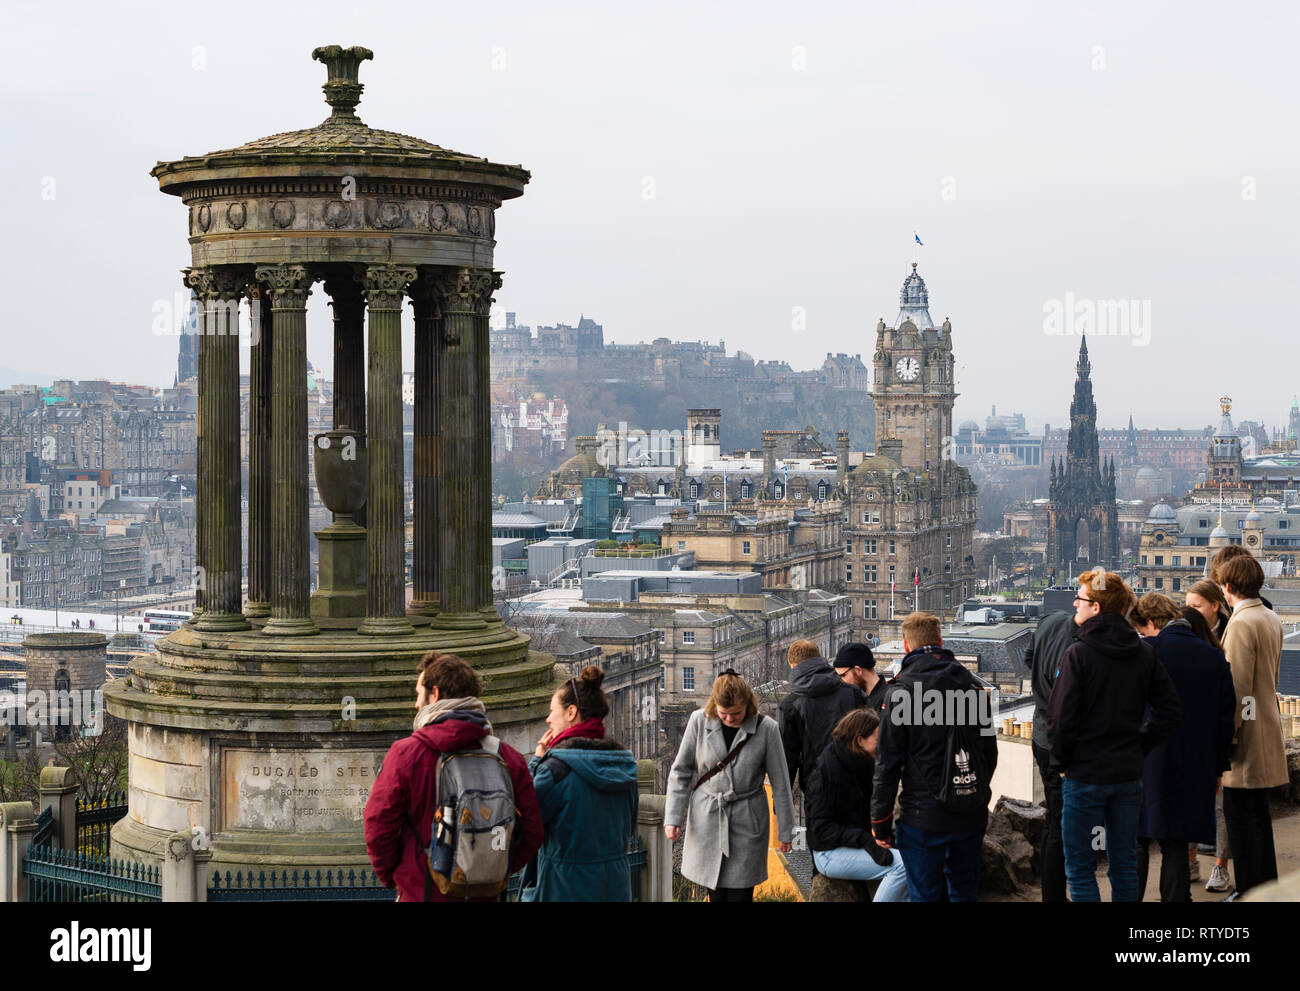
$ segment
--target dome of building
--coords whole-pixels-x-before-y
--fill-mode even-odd
[[[916,271],[917,264],[912,262],[912,273],[907,276],[900,293],[900,310],[895,323],[895,329],[901,329],[904,322],[910,320],[918,331],[934,330],[935,326],[928,310],[928,292],[924,281]]]
[[[1159,474],[1153,469],[1148,466],[1143,466],[1137,473],[1137,480],[1142,481],[1149,480],[1153,481],[1159,479]]]
[[[1210,535],[1210,539],[1222,538],[1225,539],[1229,536],[1227,531],[1220,524],[1213,529]]]
[[[1262,516],[1253,506],[1252,508],[1245,517],[1245,522],[1257,522],[1262,520]]]
[[[1151,523],[1176,523],[1177,519],[1176,512],[1163,501],[1152,507],[1148,516],[1146,522]]]

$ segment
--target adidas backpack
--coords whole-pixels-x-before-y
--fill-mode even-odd
[[[440,755],[435,774],[437,802],[428,854],[430,878],[442,894],[455,898],[488,898],[497,896],[507,887],[516,816],[512,779],[500,752],[500,740],[492,735],[481,740],[481,749],[457,750]]]

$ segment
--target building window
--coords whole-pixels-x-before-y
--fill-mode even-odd
[[[853,582],[852,568],[852,564],[846,564],[845,569],[845,582]]]
[[[952,545],[952,539],[951,534],[945,534],[945,546],[950,549]]]
[[[659,644],[666,644],[666,631],[661,630],[659,633]]]
[[[688,645],[693,645],[695,642],[695,631],[684,631],[682,635],[683,644]]]
[[[746,540],[742,542],[742,553],[748,556],[751,552],[751,542]]]
[[[1203,529],[1208,528],[1208,519],[1198,519],[1198,526]]]
[[[889,539],[888,544],[888,551],[889,555],[894,555],[896,551],[896,543],[894,539]]]
[[[873,565],[864,566],[864,582],[873,583],[877,581],[877,566]]]
[[[1163,565],[1163,555],[1156,555],[1154,561],[1154,565]]]
[[[818,488],[818,500],[823,501],[826,499],[827,489],[825,482],[820,482]]]
[[[873,620],[877,618],[877,601],[873,599],[866,599],[863,604],[863,618]]]
[[[873,555],[877,552],[877,541],[873,539],[864,541],[864,554]]]
[[[686,548],[685,541],[679,540],[677,543],[677,550],[680,552],[685,551]]]
[[[1141,563],[1143,564],[1147,564],[1148,562],[1147,557],[1144,553],[1141,557]]]
[[[1181,555],[1174,555],[1172,558],[1172,562],[1173,566],[1181,566]]]
[[[1174,578],[1172,581],[1172,591],[1180,591],[1180,579]]]
[[[693,692],[695,688],[695,676],[694,667],[687,666],[682,669],[682,685],[683,691],[689,692]]]
[[[661,692],[664,690],[666,681],[665,669],[661,666],[658,682],[658,687]]]
[[[783,489],[782,484],[778,483],[774,486],[774,498],[778,500],[783,499]]]
[[[742,499],[748,499],[750,496],[750,487],[748,482],[746,482],[741,484],[740,493]]]
[[[852,540],[847,540],[845,546],[845,555],[852,555]]]
[[[692,483],[690,489],[690,495],[692,499],[698,498],[699,492],[699,485],[696,483]]]

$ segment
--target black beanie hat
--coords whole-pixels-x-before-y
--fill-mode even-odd
[[[845,669],[855,667],[874,669],[875,663],[874,656],[869,646],[864,643],[856,642],[850,642],[841,646],[837,652],[833,666],[837,669]]]

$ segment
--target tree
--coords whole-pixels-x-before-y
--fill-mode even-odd
[[[30,801],[35,807],[39,802],[39,781],[41,766],[40,758],[29,745],[17,761],[0,761],[0,802],[9,802]]]
[[[84,737],[76,736],[56,741],[53,746],[56,765],[70,767],[79,786],[81,797],[90,801],[101,801],[113,792],[122,790],[127,782],[128,752],[125,720],[101,712],[102,730],[98,735]]]

